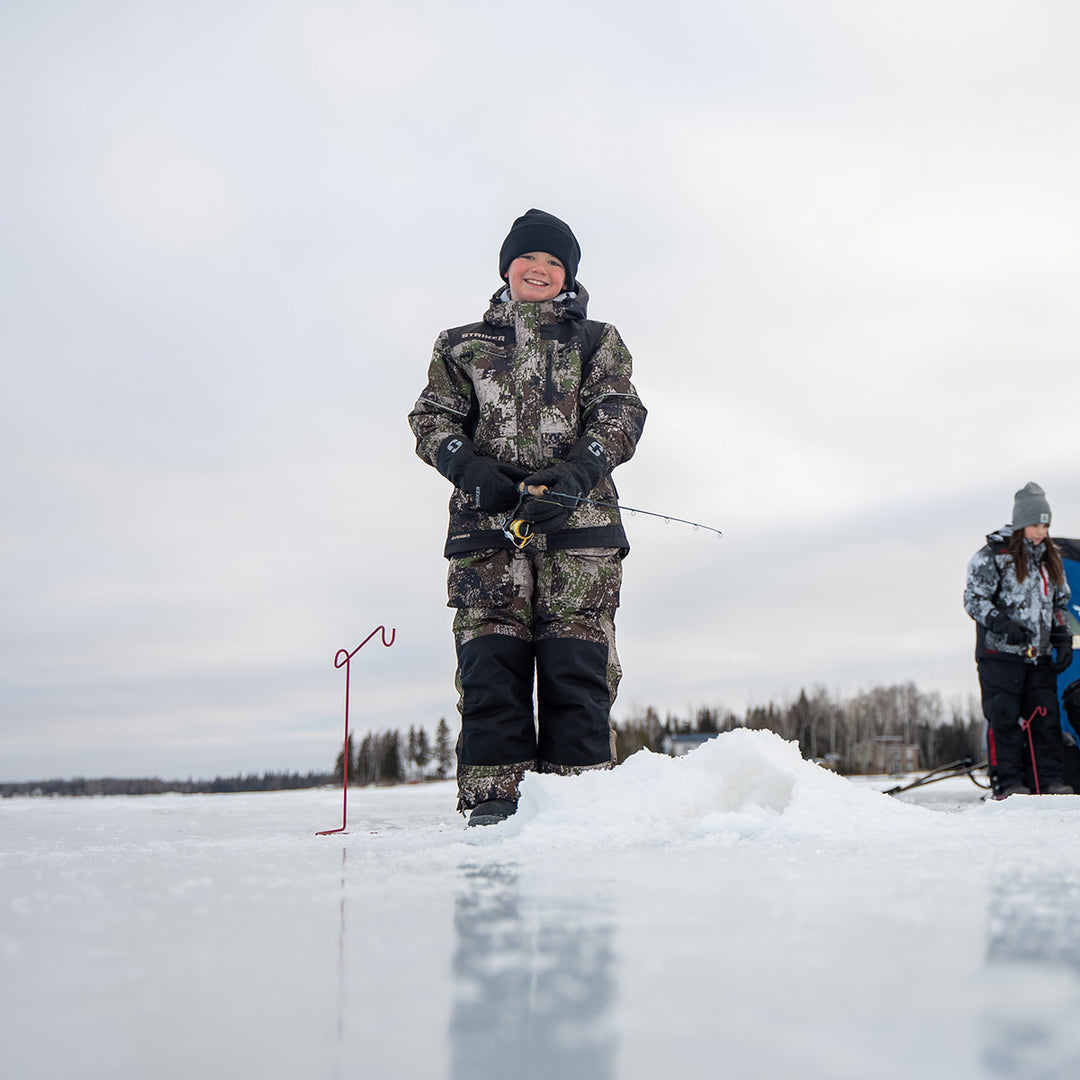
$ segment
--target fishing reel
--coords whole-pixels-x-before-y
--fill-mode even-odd
[[[519,495],[518,502],[503,521],[503,533],[518,550],[522,550],[534,539],[535,535],[532,522],[528,520],[518,517],[521,508],[526,499],[530,497],[530,493],[523,482],[519,484]],[[541,493],[546,489],[539,489]]]
[[[504,522],[503,532],[519,550],[527,546],[535,537],[531,522],[521,519],[508,520]]]

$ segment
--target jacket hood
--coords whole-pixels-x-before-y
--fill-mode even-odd
[[[562,299],[538,302],[513,301],[508,298],[508,288],[504,285],[493,294],[487,311],[484,316],[484,321],[491,325],[507,325],[513,322],[515,313],[527,309],[537,311],[540,323],[553,323],[586,318],[589,295],[579,281],[575,292],[562,295]]]
[[[987,543],[992,547],[996,547],[1008,544],[1012,537],[1017,531],[1011,524],[1007,524],[986,536]],[[1037,544],[1031,541],[1026,541],[1027,546],[1036,562],[1041,561],[1045,553],[1047,544],[1051,542],[1049,536],[1045,542]]]

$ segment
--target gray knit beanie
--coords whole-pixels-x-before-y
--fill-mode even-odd
[[[1030,525],[1045,524],[1049,526],[1051,519],[1050,507],[1043,489],[1037,483],[1029,482],[1026,486],[1015,494],[1012,523],[1013,529],[1018,530]]]

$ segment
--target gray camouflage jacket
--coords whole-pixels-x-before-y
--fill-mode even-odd
[[[482,322],[442,331],[436,341],[425,387],[409,416],[418,456],[435,467],[438,448],[449,435],[471,437],[478,453],[524,470],[523,475],[561,462],[584,434],[601,442],[610,469],[632,457],[647,414],[631,382],[632,359],[615,326],[585,318],[588,296],[579,283],[576,296],[537,303],[502,300],[505,290],[495,294]],[[563,529],[545,537],[549,549],[608,547],[629,549],[617,507],[580,502]],[[477,549],[513,546],[502,530],[505,516],[477,509],[466,494],[455,489],[450,500],[450,524],[444,553],[447,557]],[[609,473],[592,489],[590,499],[616,501],[617,493]]]
[[[1066,617],[1071,591],[1067,583],[1054,586],[1048,579],[1044,565],[1045,546],[1050,540],[1038,545],[1027,542],[1029,570],[1023,582],[1018,581],[1012,556],[1008,553],[1007,545],[1013,531],[1011,526],[1007,525],[987,536],[987,544],[977,552],[969,562],[964,597],[964,608],[977,624],[977,658],[989,655],[1032,662],[1051,653],[1050,634],[1052,627],[1068,625]],[[1027,655],[1026,646],[1007,643],[1004,638],[986,628],[986,621],[999,611],[1029,629],[1036,656]]]

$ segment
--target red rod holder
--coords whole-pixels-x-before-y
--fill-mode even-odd
[[[350,665],[352,658],[377,634],[381,634],[382,642],[385,647],[393,646],[397,630],[391,628],[388,641],[385,626],[377,626],[351,653],[344,649],[340,649],[335,656],[334,664],[335,668],[346,667],[345,708],[345,730],[343,746],[343,810],[341,827],[317,832],[316,835],[322,836],[338,834],[346,831],[347,823],[347,802],[349,755],[349,745]]]
[[[1035,791],[1037,795],[1041,795],[1041,789],[1039,780],[1031,726],[1036,716],[1044,717],[1048,714],[1045,706],[1037,706],[1027,719],[1021,721],[1021,726],[1026,733],[1028,737]]]

